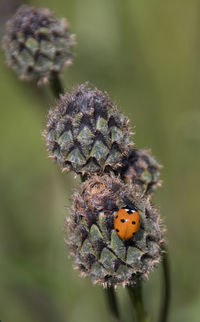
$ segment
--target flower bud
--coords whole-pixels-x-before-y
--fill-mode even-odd
[[[70,35],[67,21],[64,19],[58,19],[53,15],[49,9],[43,8],[35,8],[30,6],[22,5],[17,11],[13,17],[8,21],[7,26],[6,33],[3,39],[3,46],[5,50],[6,58],[9,66],[11,66],[17,73],[21,79],[30,80],[35,80],[39,83],[43,83],[48,82],[54,73],[60,73],[64,66],[70,65],[72,61],[72,48],[74,45],[74,36]]]
[[[160,170],[161,166],[155,159],[151,154],[151,150],[143,150],[135,149],[131,148],[127,155],[123,157],[122,162],[122,166],[120,166],[117,172],[120,173],[121,178],[128,183],[129,182],[139,185],[142,189],[148,193],[153,191],[159,186],[161,186],[160,175]]]
[[[93,282],[106,286],[127,285],[132,285],[139,279],[143,277],[147,277],[149,273],[160,260],[161,254],[161,245],[163,241],[164,230],[161,224],[159,216],[157,212],[151,205],[149,200],[150,196],[144,196],[139,187],[131,184],[127,185],[113,175],[105,175],[101,177],[96,175],[83,183],[79,191],[73,195],[73,201],[71,209],[71,216],[66,219],[67,240],[66,242],[74,259],[76,264],[76,268],[80,270],[83,276],[87,276],[91,278]],[[122,217],[118,229],[114,228],[114,220],[121,209],[125,214],[124,210],[133,209],[139,214],[140,222],[139,230],[129,239],[125,239],[119,236],[119,230],[124,228],[127,224]],[[129,222],[130,230],[135,222]],[[131,213],[127,212],[127,216],[132,216]]]
[[[66,94],[62,96],[55,109],[49,112],[46,130],[44,134],[50,157],[55,158],[64,170],[71,170],[81,174],[100,173],[118,168],[121,164],[122,159],[131,144],[129,140],[130,132],[128,119],[121,114],[118,110],[111,102],[108,96],[96,89],[88,88],[86,84],[82,84],[71,94]]]

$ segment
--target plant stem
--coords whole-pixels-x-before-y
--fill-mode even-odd
[[[109,309],[111,314],[112,321],[117,322],[121,321],[120,320],[119,310],[118,308],[116,296],[115,291],[113,287],[107,287],[105,290],[105,292]]]
[[[51,76],[51,80],[50,83],[52,91],[56,98],[59,98],[60,94],[63,94],[64,92],[63,86],[59,76],[58,73],[54,72],[53,72]]]
[[[142,281],[139,280],[134,286],[128,286],[127,289],[133,305],[135,313],[135,321],[140,322],[145,322],[149,321],[149,317],[145,311],[143,302],[142,289]]]
[[[163,280],[162,291],[163,289],[162,296],[161,308],[160,313],[159,322],[167,322],[169,311],[170,302],[171,292],[170,272],[169,258],[167,249],[166,245],[163,245],[162,250],[163,250],[162,261],[163,276]]]

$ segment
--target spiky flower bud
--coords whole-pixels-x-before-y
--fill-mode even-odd
[[[120,173],[121,178],[128,183],[132,182],[134,184],[141,186],[141,188],[147,192],[151,192],[161,185],[160,176],[160,171],[161,166],[155,159],[151,154],[151,150],[143,150],[135,149],[131,148],[127,155],[123,157],[122,162],[122,166],[118,168],[118,173]]]
[[[137,279],[148,275],[151,270],[160,259],[164,231],[160,222],[160,218],[155,209],[151,207],[149,197],[143,195],[138,186],[125,184],[118,178],[113,175],[105,175],[101,177],[95,176],[82,184],[80,191],[75,193],[73,197],[72,214],[66,219],[67,235],[67,245],[69,246],[71,254],[75,258],[76,267],[81,271],[83,276],[89,276],[93,282],[106,286],[115,285],[131,285],[135,283]],[[117,211],[124,207],[134,207],[139,213],[141,222],[139,231],[131,238],[127,240],[121,239],[114,229],[114,217]]]
[[[35,80],[39,83],[47,82],[51,77],[53,73],[59,73],[63,67],[71,64],[72,58],[72,48],[74,45],[73,35],[70,35],[68,25],[66,19],[58,19],[53,15],[49,9],[43,8],[36,8],[24,5],[20,7],[12,18],[8,21],[6,33],[3,39],[3,45],[8,63],[17,73],[21,79],[30,80]]]
[[[72,170],[80,174],[91,173],[96,173],[105,171],[110,167],[113,169],[117,168],[121,163],[122,158],[126,153],[130,145],[129,137],[130,131],[128,124],[128,119],[121,114],[118,110],[111,102],[108,96],[96,89],[87,88],[87,84],[83,84],[76,89],[71,95],[67,94],[61,97],[57,107],[49,113],[46,131],[44,133],[50,157],[55,158],[64,170]]]

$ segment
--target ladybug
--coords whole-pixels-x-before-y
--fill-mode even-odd
[[[140,227],[140,216],[138,212],[137,212],[135,208],[133,208],[126,206],[117,211],[114,218],[114,228],[120,238],[124,240],[127,240],[133,237],[138,231]]]

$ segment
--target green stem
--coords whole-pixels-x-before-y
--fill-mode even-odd
[[[120,320],[119,310],[118,307],[117,302],[116,295],[115,291],[113,287],[108,287],[105,289],[105,293],[107,300],[107,301],[111,316],[113,322],[119,322]]]
[[[165,244],[162,248],[163,250],[162,260],[163,276],[163,280],[162,291],[163,289],[162,296],[161,308],[160,313],[159,322],[167,322],[169,311],[170,302],[171,292],[170,272],[169,258],[167,248]]]
[[[53,72],[51,76],[50,84],[51,86],[52,91],[56,98],[59,98],[61,93],[62,94],[64,93],[64,89],[62,83],[58,74],[59,73]]]
[[[135,286],[128,286],[127,289],[133,305],[135,313],[135,321],[140,322],[145,322],[149,321],[149,317],[145,311],[143,302],[142,289],[142,281],[138,281]]]

